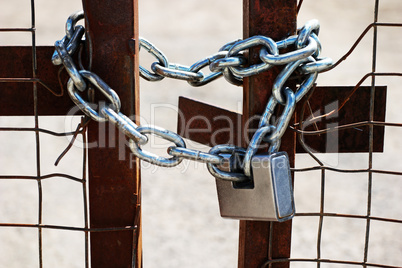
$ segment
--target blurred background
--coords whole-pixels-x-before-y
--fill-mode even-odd
[[[208,172],[205,165],[184,160],[182,164],[173,168],[162,168],[142,163],[142,182],[144,267],[237,267],[238,221],[220,218],[214,178]],[[216,52],[223,44],[242,37],[242,0],[206,0],[201,2],[193,0],[148,0],[139,2],[140,35],[153,43],[167,55],[169,61],[189,65]],[[178,96],[185,96],[241,113],[242,101],[242,89],[229,84],[223,79],[200,88],[194,88],[182,81],[165,79],[157,84],[141,80],[140,99],[142,124],[152,124],[176,131]],[[298,22],[299,27],[309,20],[315,18],[321,21],[320,39],[323,47],[322,55],[337,60],[345,54],[368,25],[373,22],[375,0],[329,0],[321,1],[305,0],[299,13]],[[44,181],[44,223],[83,227],[82,189],[75,183],[58,178]],[[362,261],[366,220],[329,218],[324,221],[321,258]],[[367,174],[342,174],[327,171],[325,190],[326,195],[325,212],[365,215],[367,208]],[[35,181],[0,181],[0,222],[36,223],[37,219],[37,186]],[[0,228],[0,267],[38,267],[37,231],[20,228]],[[0,174],[35,175],[34,134],[0,133]],[[35,0],[37,45],[50,45],[64,36],[65,21],[70,14],[82,8],[80,1]],[[82,233],[48,230],[44,234],[44,267],[84,267],[84,237]],[[337,68],[319,76],[318,85],[344,85],[353,86],[366,74],[371,72],[373,38],[372,29],[348,59]],[[401,224],[374,222],[372,226],[369,250],[369,261],[386,265],[402,266]],[[373,180],[373,193],[372,216],[402,219],[401,177],[375,174]],[[41,156],[42,172],[62,172],[78,176],[82,173],[82,150],[75,146],[56,168],[53,163],[69,142],[65,137],[52,138],[42,135],[41,140]],[[381,72],[402,72],[402,28],[379,28],[377,70]],[[297,212],[320,212],[320,170],[295,174],[295,198]],[[318,218],[295,217],[292,238],[292,258],[316,258]],[[373,168],[385,170],[402,171],[402,163],[399,158],[402,147],[400,128],[386,126],[384,153],[374,153]],[[0,27],[31,27],[30,0],[0,1]],[[388,86],[386,122],[401,123],[399,101],[402,96],[399,77],[378,77],[375,84]],[[316,154],[319,158],[336,169],[368,168],[368,154]],[[380,0],[379,22],[401,22],[402,6],[401,0]],[[45,117],[40,119],[40,126],[61,132],[75,129],[78,118],[66,118]],[[0,45],[31,45],[31,33],[0,33]],[[0,117],[0,127],[33,127],[33,118]],[[296,168],[318,165],[308,155],[296,155]],[[210,148],[187,140],[188,147],[206,151]],[[166,146],[154,144],[153,152],[164,153]],[[141,64],[148,66],[149,57],[143,50]],[[297,264],[291,267],[313,267],[314,264]],[[348,267],[342,266],[321,265],[325,267]],[[371,85],[369,79],[364,85]]]

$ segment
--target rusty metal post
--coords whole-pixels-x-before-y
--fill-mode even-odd
[[[94,146],[88,150],[89,178],[89,203],[90,229],[109,228],[115,230],[98,232],[91,232],[90,238],[91,260],[92,267],[141,267],[140,197],[140,176],[138,160],[134,160],[125,143],[125,138],[114,128],[110,129],[110,125],[91,122],[88,134],[89,145]],[[92,62],[91,71],[97,74],[119,94],[122,104],[121,112],[127,115],[139,115],[139,106],[138,45],[134,45],[138,38],[138,0],[82,0],[86,17],[86,28],[89,34],[89,42]]]
[[[268,259],[290,257],[291,222],[277,223],[250,221],[240,221],[239,249],[239,268],[249,268],[260,267]],[[256,35],[264,35],[272,38],[277,41],[296,32],[297,0],[243,0],[243,26],[244,38]],[[272,69],[259,75],[244,79],[243,108],[243,125],[249,129],[256,129],[257,121],[250,124],[246,122],[255,115],[261,115],[263,112],[268,99],[271,94],[271,89],[275,78],[281,70],[278,68],[272,68]],[[287,133],[282,139],[282,145],[281,149],[288,152],[291,166],[294,166],[294,162],[296,138],[293,133]],[[260,59],[256,50],[250,50],[249,59],[250,64],[256,63]],[[272,265],[275,267],[289,267],[289,264],[283,263]],[[247,141],[243,140],[243,146],[247,146]]]

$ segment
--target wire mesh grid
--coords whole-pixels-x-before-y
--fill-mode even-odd
[[[43,268],[44,260],[44,230],[59,230],[75,232],[82,232],[85,246],[85,266],[89,267],[89,232],[103,230],[89,230],[89,224],[87,207],[87,189],[86,166],[87,158],[85,149],[81,148],[82,158],[81,165],[77,166],[79,176],[75,176],[65,173],[54,173],[44,174],[42,166],[42,153],[41,142],[45,141],[44,136],[63,137],[81,135],[83,143],[86,143],[85,127],[69,132],[57,132],[44,128],[40,128],[40,117],[38,114],[38,85],[40,84],[49,89],[38,77],[38,67],[36,37],[35,12],[35,0],[30,0],[30,7],[31,23],[30,27],[19,27],[21,28],[4,27],[0,28],[0,32],[7,32],[14,33],[18,32],[30,34],[32,54],[31,63],[32,68],[31,77],[4,77],[0,78],[3,87],[6,88],[9,83],[27,83],[32,85],[33,99],[33,115],[34,127],[4,127],[4,125],[10,125],[6,122],[15,120],[15,118],[3,121],[0,131],[9,133],[15,137],[24,137],[21,139],[28,139],[30,133],[34,133],[34,149],[35,155],[34,159],[27,158],[28,160],[24,163],[22,159],[17,160],[22,165],[29,165],[28,161],[35,160],[35,175],[17,175],[20,170],[15,171],[15,175],[1,175],[0,180],[7,181],[8,184],[10,180],[17,181],[37,181],[37,216],[36,223],[27,223],[21,222],[17,223],[7,222],[0,223],[0,227],[6,230],[17,228],[16,233],[23,233],[23,229],[32,229],[37,230],[38,266]],[[51,180],[63,180],[66,179],[80,184],[83,198],[83,202],[82,206],[84,223],[82,227],[46,224],[44,222],[44,199],[48,199],[44,195],[44,181]],[[5,159],[14,157],[7,150],[3,150],[2,161],[3,168],[9,162]],[[20,262],[14,260],[13,265],[19,265]],[[54,91],[50,90],[56,96],[61,96]],[[32,267],[36,265],[32,263],[28,264]],[[11,209],[18,210],[17,206]],[[3,214],[2,219],[7,218]],[[20,135],[17,133],[28,133]],[[25,120],[30,122],[30,118]],[[2,252],[8,252],[6,249]],[[27,244],[32,243],[30,240]],[[62,241],[57,242],[62,244]],[[24,259],[22,255],[20,258]]]
[[[6,72],[0,74],[0,86],[4,93],[12,91],[17,83],[23,89],[22,94],[32,97],[32,104],[28,104],[23,96],[21,100],[9,105],[24,111],[19,115],[26,113],[34,115],[17,117],[7,112],[8,107],[1,110],[8,115],[0,119],[0,133],[2,137],[1,168],[0,174],[2,213],[0,217],[1,259],[0,267],[45,267],[75,266],[90,267],[90,233],[136,230],[135,226],[108,228],[90,228],[87,175],[87,120],[78,116],[69,116],[64,115],[57,117],[40,115],[39,111],[44,102],[39,91],[49,91],[55,98],[64,96],[63,89],[65,82],[59,72],[60,91],[46,84],[38,71],[46,67],[40,65],[43,48],[37,46],[37,27],[35,23],[35,0],[29,0],[29,14],[26,6],[21,7],[21,17],[30,14],[30,25],[26,27],[5,27],[0,24],[0,34],[23,34],[30,35],[29,47],[18,46],[13,49],[6,46],[0,48],[20,54],[30,55],[22,59],[2,60],[2,67],[13,65],[12,70],[31,68],[28,75]],[[51,110],[50,114],[58,114],[56,104],[47,103]],[[50,63],[50,57],[44,60]],[[36,186],[29,182],[36,182]],[[32,216],[36,210],[36,216]],[[51,151],[57,150],[56,154]]]
[[[386,104],[376,99],[376,93],[383,82],[392,84],[391,80],[400,77],[402,73],[394,70],[387,72],[380,71],[378,67],[379,58],[384,56],[384,46],[379,45],[381,31],[392,29],[397,33],[401,31],[402,23],[379,21],[381,3],[386,1],[375,0],[373,6],[373,20],[361,34],[348,52],[335,63],[331,70],[339,66],[357,50],[361,41],[372,34],[371,71],[363,76],[354,87],[350,87],[346,99],[340,99],[332,106],[327,103],[320,104],[331,106],[323,113],[313,113],[309,100],[315,96],[314,92],[305,100],[297,123],[291,128],[296,132],[300,143],[309,156],[297,158],[302,161],[310,158],[303,163],[298,165],[293,169],[295,177],[296,205],[298,189],[301,183],[306,183],[306,178],[316,178],[314,187],[298,194],[311,196],[319,205],[316,210],[304,207],[295,215],[294,226],[300,224],[297,229],[293,228],[292,241],[303,240],[303,249],[294,249],[290,258],[276,259],[269,258],[263,267],[272,267],[276,263],[290,263],[290,267],[400,267],[402,263],[399,257],[402,246],[400,240],[402,218],[400,214],[399,192],[401,171],[398,162],[398,157],[387,154],[386,150],[393,146],[398,147],[395,141],[386,142],[393,131],[402,126],[400,122],[390,122],[401,118],[390,115],[394,102],[388,96],[387,120],[383,121],[376,120],[375,106],[385,108]],[[368,132],[367,139],[368,148],[367,153],[356,153],[343,158],[351,163],[342,166],[338,160],[343,157],[338,154],[321,154],[310,147],[303,139],[310,134],[318,138],[322,135],[336,134],[347,130]],[[368,103],[360,102],[360,106],[353,108],[360,109],[365,105],[369,111],[367,119],[342,125],[316,124],[324,118],[330,122],[332,117],[346,107],[351,98],[362,93],[364,84],[368,84],[370,98]],[[376,154],[374,147],[381,139],[375,132],[376,128],[385,129],[385,153]],[[304,233],[315,229],[316,235],[307,239],[302,239]],[[387,213],[382,213],[377,203],[389,205]],[[351,143],[346,140],[327,140],[326,143],[338,143]],[[335,162],[325,159],[324,155],[332,155],[332,159],[337,158]],[[394,96],[390,90],[400,90],[389,86],[387,94]],[[300,0],[298,8],[303,8],[303,1]],[[353,195],[346,198],[346,203],[341,201],[348,194]],[[342,213],[342,206],[349,207]],[[306,124],[311,127],[304,128],[302,124]],[[270,241],[270,251],[272,251],[272,241]],[[399,51],[387,51],[395,54]],[[314,199],[314,190],[318,195]],[[341,203],[338,207],[332,203]],[[391,40],[380,40],[386,43]],[[361,181],[358,187],[356,181]],[[309,252],[304,255],[299,252]],[[361,165],[362,169],[355,167]],[[383,16],[385,20],[390,19]]]

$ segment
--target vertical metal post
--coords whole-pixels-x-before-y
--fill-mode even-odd
[[[134,160],[125,143],[125,139],[113,126],[110,130],[110,125],[91,122],[88,134],[88,142],[91,147],[88,151],[89,178],[89,199],[90,229],[100,229],[107,228],[111,231],[91,232],[90,239],[91,261],[92,267],[141,267],[140,199],[140,176],[138,160]],[[138,38],[138,0],[82,0],[86,17],[86,28],[89,34],[89,50],[92,63],[90,68],[119,94],[122,104],[121,111],[127,115],[139,115],[138,45],[134,45]],[[137,224],[137,229],[133,228]]]
[[[283,223],[276,223],[252,221],[240,221],[239,249],[239,267],[244,268],[261,267],[262,264],[269,259],[289,257],[290,253],[291,225],[290,221]],[[243,0],[243,26],[244,38],[256,35],[264,35],[272,38],[277,41],[296,32],[297,0]],[[255,115],[261,115],[263,112],[268,99],[271,94],[271,90],[275,77],[280,73],[280,68],[272,68],[272,69],[259,75],[244,79],[243,108],[243,127],[249,129],[256,129],[258,122],[247,122]],[[291,166],[294,166],[295,146],[296,136],[292,133],[287,133],[282,139],[282,145],[281,150],[286,151],[289,155]],[[249,53],[249,60],[250,64],[258,62],[259,58],[257,51],[252,49]],[[288,263],[280,263],[272,265],[275,267],[289,267]],[[242,146],[247,146],[247,142],[244,138]]]

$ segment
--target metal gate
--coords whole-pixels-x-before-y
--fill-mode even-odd
[[[399,208],[402,171],[398,160],[400,117],[398,109],[401,50],[400,31],[402,6],[398,1],[378,0],[337,3],[345,13],[334,15],[326,3],[315,1],[255,1],[243,0],[244,37],[260,34],[279,39],[296,30],[296,17],[307,20],[306,15],[315,14],[322,22],[321,39],[326,54],[339,61],[332,70],[322,75],[314,92],[299,105],[294,123],[289,129],[282,148],[288,152],[294,162],[294,177],[297,213],[292,224],[240,221],[239,267],[401,267],[400,242],[402,216]],[[139,162],[118,146],[122,140],[117,131],[107,125],[83,122],[71,109],[73,105],[63,91],[67,77],[63,71],[51,66],[50,58],[54,48],[38,46],[35,1],[30,0],[30,26],[0,25],[0,55],[1,120],[0,133],[3,137],[1,154],[0,203],[4,215],[0,216],[1,258],[6,261],[0,265],[25,265],[24,258],[36,261],[32,266],[141,267],[141,255]],[[92,45],[87,64],[116,90],[124,101],[126,114],[139,115],[138,42],[138,1],[106,1],[102,7],[95,1],[85,0],[83,4]],[[244,81],[243,118],[258,114],[265,104],[275,71]],[[30,39],[30,47],[12,46],[7,42],[7,34],[24,35]],[[58,263],[48,255],[69,254],[65,248],[83,252],[63,259],[66,263]],[[78,140],[63,157],[57,167],[51,166],[73,137]],[[216,95],[195,90],[194,94],[214,103]],[[357,16],[357,10],[361,10],[362,23],[351,25],[347,17]],[[78,223],[68,220],[71,212],[82,215]],[[95,144],[95,148],[78,148],[76,144]],[[349,29],[343,37],[333,28]],[[226,91],[232,88],[212,87],[212,91]],[[179,95],[182,91],[169,88],[170,93]],[[65,217],[59,217],[58,209],[65,209]],[[144,248],[159,256],[158,249]],[[171,257],[161,254],[157,259],[162,260]],[[165,176],[161,170],[151,176]],[[70,122],[67,128],[59,120]],[[21,194],[18,189],[29,189]],[[197,263],[205,265],[200,258]]]

